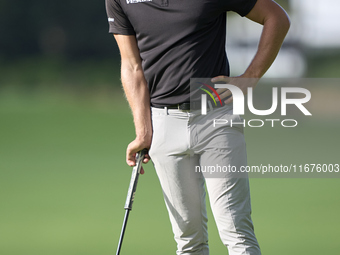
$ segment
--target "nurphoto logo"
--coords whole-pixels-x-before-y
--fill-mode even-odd
[[[247,90],[247,101],[243,92],[238,86],[227,84],[216,84],[212,86],[202,82],[195,82],[200,85],[199,89],[206,93],[201,94],[201,114],[206,116],[209,108],[212,108],[212,104],[218,105],[219,103],[222,107],[222,100],[216,90],[217,89],[225,89],[230,90],[233,98],[232,104],[233,108],[233,114],[243,116],[245,113],[245,104],[249,112],[257,116],[268,116],[274,113],[279,108],[281,116],[287,116],[287,106],[292,105],[295,107],[306,116],[312,116],[311,112],[303,105],[311,100],[311,93],[308,89],[297,87],[272,87],[271,99],[272,99],[271,107],[267,109],[263,110],[256,109],[254,106],[254,99],[253,88],[249,87]],[[240,122],[236,122],[232,120],[224,119],[214,119],[213,126],[230,124],[231,126],[236,125],[240,125],[252,127],[262,127],[267,123],[271,125],[271,127],[275,127],[275,124],[280,123],[282,127],[295,127],[298,125],[298,121],[294,119],[271,119],[256,119],[244,120]],[[290,94],[299,95],[299,98],[289,98]],[[210,98],[208,101],[208,95]]]

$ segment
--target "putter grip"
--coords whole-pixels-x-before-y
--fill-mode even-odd
[[[145,148],[144,150],[140,151],[136,154],[136,165],[133,167],[132,174],[129,187],[125,205],[124,208],[127,210],[132,210],[132,206],[134,199],[138,181],[138,179],[141,169],[143,159],[146,152]]]

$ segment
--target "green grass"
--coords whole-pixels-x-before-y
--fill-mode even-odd
[[[110,91],[111,101],[107,100],[107,94],[92,95],[91,100],[87,97],[74,98],[60,93],[45,93],[29,96],[3,93],[0,101],[0,255],[102,255],[115,253],[124,214],[124,206],[131,170],[125,163],[125,148],[134,136],[134,132],[130,112],[120,91]],[[255,230],[264,254],[289,255],[337,254],[339,250],[340,179],[293,179],[257,178],[251,180],[253,211]],[[282,129],[247,129],[246,134],[250,164],[270,163],[274,164],[307,163],[338,163],[338,126],[334,124],[326,125],[309,124],[300,129],[286,131]],[[145,175],[140,178],[133,211],[131,212],[123,247],[122,254],[175,254],[176,248],[158,180],[152,165],[148,163]],[[227,254],[225,247],[221,244],[213,219],[209,210],[210,254]]]

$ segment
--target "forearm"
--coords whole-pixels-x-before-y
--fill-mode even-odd
[[[263,28],[258,48],[254,58],[246,70],[241,76],[233,77],[219,76],[212,79],[212,82],[216,82],[223,81],[223,82],[233,84],[237,86],[246,94],[249,87],[255,87],[258,81],[265,73],[269,68],[275,59],[279,51],[290,26],[290,21],[285,11],[277,4],[271,0],[257,0],[257,3],[246,17],[255,22],[262,24]],[[226,99],[223,103],[228,104],[232,102],[233,98],[230,90],[222,89],[217,90],[221,99]],[[246,78],[248,79],[241,79]]]
[[[122,66],[121,75],[124,91],[129,104],[132,111],[134,122],[136,134],[136,139],[146,143],[151,143],[152,133],[151,117],[150,108],[150,98],[148,89],[146,81],[144,77],[143,71],[140,65],[130,66],[122,61]],[[150,146],[150,144],[145,144],[146,147]]]
[[[150,96],[142,67],[140,54],[136,39],[134,35],[127,35],[113,34],[116,40],[121,53],[121,78],[125,94],[131,108],[135,125],[136,137],[127,147],[126,158],[127,163],[130,167],[135,165],[135,154],[142,149],[150,149],[152,138],[152,131],[150,103]],[[143,162],[147,163],[150,158],[146,153]]]
[[[250,78],[261,78],[269,68],[272,64],[276,57],[281,47],[285,37],[289,29],[290,25],[290,21],[285,11],[279,6],[275,3],[271,3],[273,4],[270,14],[264,17],[259,20],[250,16],[249,18],[254,20],[259,23],[263,25],[263,28],[256,55],[245,72],[243,76]]]

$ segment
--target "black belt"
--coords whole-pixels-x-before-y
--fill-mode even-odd
[[[152,107],[159,108],[164,108],[166,107],[168,109],[176,109],[185,111],[194,110],[200,110],[201,108],[201,102],[199,101],[196,101],[192,102],[186,102],[178,104],[166,106],[158,105],[152,105]],[[218,103],[217,106],[214,103],[210,104],[213,108],[221,107],[219,105]]]

